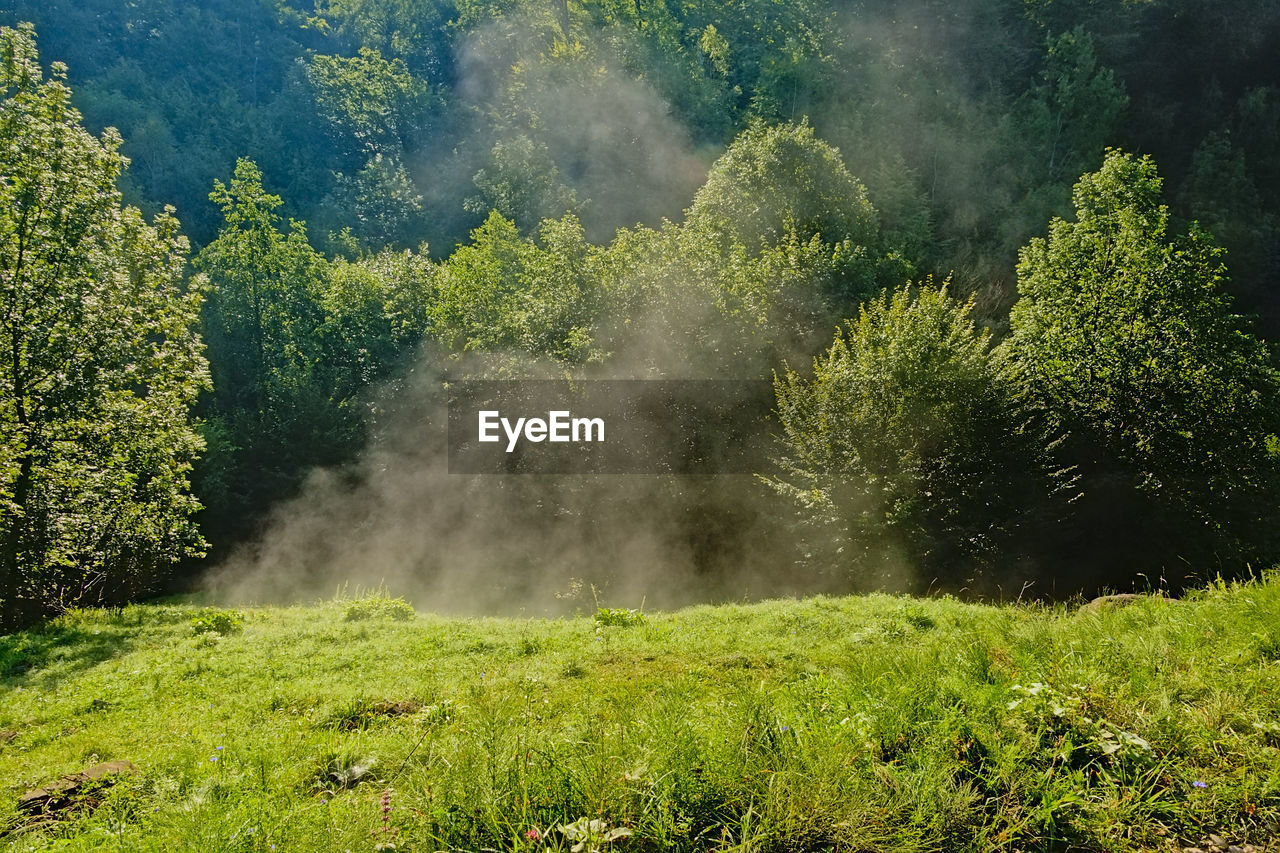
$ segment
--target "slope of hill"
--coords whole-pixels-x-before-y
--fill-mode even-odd
[[[1247,584],[1214,586],[1177,601],[1146,597],[1124,607],[978,606],[955,600],[874,596],[699,607],[660,615],[613,609],[564,620],[469,619],[419,615],[386,598],[329,601],[315,606],[224,611],[179,604],[131,606],[117,612],[73,611],[39,629],[0,638],[0,824],[12,849],[107,850],[728,850],[1169,850],[1216,841],[1264,848],[1280,829],[1280,581],[1269,578]],[[110,761],[118,773],[97,781],[58,778]]]

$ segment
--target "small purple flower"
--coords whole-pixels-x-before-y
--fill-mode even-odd
[[[213,755],[215,756],[211,756],[210,761],[213,762],[217,762],[219,758],[217,755]]]
[[[216,750],[224,750],[225,747],[220,745],[215,747]]]
[[[1194,787],[1201,788],[1208,788],[1207,783],[1200,780],[1197,780],[1193,782]]]

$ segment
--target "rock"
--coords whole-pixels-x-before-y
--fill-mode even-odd
[[[96,765],[78,773],[64,775],[61,779],[43,788],[28,791],[19,798],[18,809],[30,813],[41,813],[63,809],[72,804],[83,787],[90,783],[105,781],[115,776],[137,772],[137,767],[127,760],[114,760]]]
[[[1173,602],[1177,600],[1165,596],[1157,595],[1141,595],[1130,593],[1123,593],[1097,597],[1084,605],[1079,609],[1079,613],[1095,613],[1107,608],[1121,607],[1126,606],[1140,600],[1158,600],[1166,602]]]

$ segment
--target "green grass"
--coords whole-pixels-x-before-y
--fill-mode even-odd
[[[217,613],[188,605],[135,605],[117,612],[75,611],[31,632],[0,638],[0,729],[19,733],[0,749],[0,824],[12,849],[260,851],[485,850],[668,850],[1175,850],[1209,832],[1256,844],[1280,832],[1280,579],[1215,587],[1176,602],[1151,600],[1090,615],[1067,607],[987,606],[876,595],[711,607],[603,621],[594,613],[566,620],[453,619],[388,612],[349,622],[349,600],[308,607],[246,609],[231,616],[240,629],[201,630]],[[22,791],[110,759],[129,759],[140,769],[100,794],[101,806],[72,813],[53,827],[26,830],[15,805]]]

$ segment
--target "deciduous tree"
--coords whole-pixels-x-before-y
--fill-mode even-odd
[[[905,286],[869,302],[814,363],[811,379],[789,370],[775,381],[785,447],[781,475],[770,483],[798,503],[808,558],[829,570],[847,572],[863,587],[909,586],[918,580],[972,585],[997,556],[1010,557],[1014,539],[1056,487],[1034,436],[1025,431],[1015,404],[1014,386],[1000,358],[992,353],[990,335],[976,327],[970,316],[972,304],[952,300],[945,290],[926,284],[914,289]]]
[[[75,603],[122,600],[146,587],[164,567],[204,547],[190,516],[199,506],[189,492],[187,474],[203,443],[189,421],[189,407],[209,377],[195,325],[201,300],[199,289],[183,285],[187,245],[169,208],[148,225],[136,209],[123,207],[117,182],[127,162],[118,154],[119,136],[110,129],[97,139],[86,131],[70,101],[65,67],[55,62],[48,80],[41,71],[32,28],[0,29],[0,510],[0,628],[9,628],[42,611]]]
[[[1153,160],[1110,150],[1100,171],[1084,175],[1074,188],[1075,222],[1054,219],[1047,237],[1034,239],[1021,253],[1018,301],[1011,312],[1008,348],[1035,406],[1059,433],[1068,435],[1068,461],[1083,466],[1085,488],[1103,489],[1118,476],[1164,511],[1175,513],[1185,533],[1187,519],[1199,522],[1178,547],[1241,545],[1257,537],[1274,473],[1274,459],[1267,446],[1280,431],[1280,387],[1268,348],[1231,309],[1222,251],[1197,227],[1177,237],[1168,233],[1168,208],[1161,203],[1161,183]],[[1112,518],[1135,535],[1142,518],[1123,520]]]

